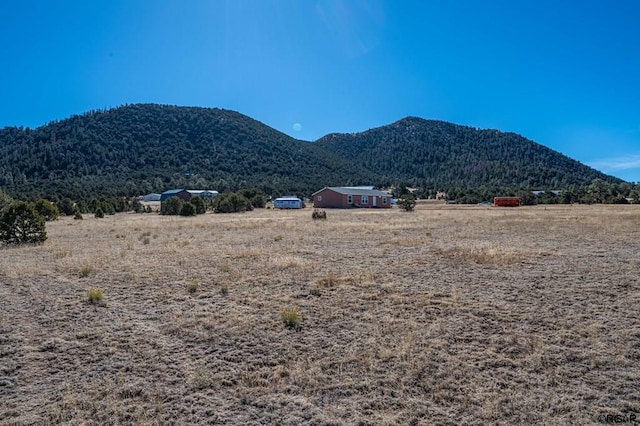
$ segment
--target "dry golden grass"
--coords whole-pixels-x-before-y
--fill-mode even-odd
[[[47,225],[48,241],[41,246],[0,249],[0,425],[61,424],[423,424],[595,424],[601,414],[640,414],[640,280],[640,210],[635,206],[570,206],[500,209],[477,207],[419,205],[411,215],[400,211],[330,210],[327,220],[313,220],[309,209],[298,211],[263,210],[234,215],[207,215],[190,218],[127,214],[75,221],[67,217]],[[108,303],[88,304],[88,288],[102,288]],[[297,314],[300,326],[287,327],[284,314]]]

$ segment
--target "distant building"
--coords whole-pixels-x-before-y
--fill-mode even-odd
[[[521,201],[520,197],[494,197],[493,204],[493,206],[498,207],[515,207],[520,206],[521,202]]]
[[[192,190],[191,189],[187,190],[192,197],[197,196],[198,196],[204,199],[212,199],[219,195],[218,191],[210,190]]]
[[[191,195],[187,190],[183,189],[174,189],[163,192],[160,196],[160,201],[163,202],[169,198],[174,196],[179,198],[183,200],[184,201],[188,201],[191,199]]]
[[[218,191],[210,190],[195,190],[191,189],[187,190],[183,189],[173,189],[164,192],[161,194],[159,200],[162,202],[171,197],[176,196],[184,201],[189,201],[193,197],[198,196],[204,199],[213,199],[218,195]]]
[[[302,199],[292,196],[286,196],[277,198],[273,201],[274,208],[283,209],[298,209],[302,208]]]
[[[153,193],[137,197],[139,201],[151,202],[154,201],[160,201],[161,195],[162,194]]]
[[[391,208],[391,196],[389,193],[373,189],[370,187],[326,187],[313,194],[313,206],[316,208]]]

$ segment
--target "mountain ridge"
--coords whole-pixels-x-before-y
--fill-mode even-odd
[[[619,183],[624,181],[596,170],[550,148],[512,132],[504,132],[494,129],[480,129],[439,120],[429,120],[417,117],[406,117],[391,124],[374,128],[363,132],[346,134],[331,133],[315,141],[326,149],[352,161],[360,163],[370,170],[389,179],[407,179],[414,185],[435,187],[460,186],[508,186],[531,188],[562,188],[572,185],[587,185],[595,179],[601,179],[613,183]]]
[[[177,187],[211,188],[223,191],[254,185],[268,194],[292,193],[308,194],[324,186],[368,184],[388,187],[398,181],[439,190],[455,187],[492,187],[560,189],[574,185],[583,186],[596,179],[619,184],[622,180],[609,176],[515,133],[489,129],[478,129],[438,120],[429,120],[418,117],[406,117],[390,124],[355,133],[331,133],[313,142],[296,139],[238,112],[226,109],[148,104],[132,104],[101,111],[93,111],[48,123],[35,129],[12,127],[0,128],[0,188],[10,193],[41,197],[50,194],[74,198],[84,198],[96,194],[134,195]]]

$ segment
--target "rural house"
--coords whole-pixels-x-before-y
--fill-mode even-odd
[[[391,208],[391,196],[389,193],[373,189],[370,187],[326,187],[312,194],[313,200],[313,206],[316,208]]]
[[[274,199],[273,204],[274,208],[281,209],[298,209],[302,208],[302,200],[296,197],[292,196],[284,196],[286,197],[281,197]]]
[[[494,207],[516,207],[520,206],[521,202],[521,201],[520,197],[494,197],[493,203]]]

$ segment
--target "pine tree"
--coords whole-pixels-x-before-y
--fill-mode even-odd
[[[9,245],[17,245],[29,243],[43,243],[47,238],[45,223],[44,218],[37,212],[32,204],[25,202],[19,202],[11,205],[4,211],[0,217],[0,242]]]

